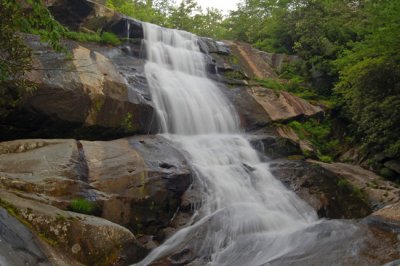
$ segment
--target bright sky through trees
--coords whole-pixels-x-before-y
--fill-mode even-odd
[[[204,9],[206,9],[208,7],[213,7],[222,10],[225,15],[227,15],[228,14],[230,10],[232,10],[236,9],[237,4],[241,1],[239,0],[197,0],[197,3]]]

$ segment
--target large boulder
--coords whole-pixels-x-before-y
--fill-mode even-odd
[[[400,233],[400,202],[396,202],[396,203],[388,205],[383,208],[380,209],[373,213],[368,217],[368,221],[381,227],[382,227],[387,230],[392,231],[399,233]]]
[[[70,53],[57,53],[51,50],[46,44],[42,44],[36,36],[27,36],[27,42],[34,52],[34,70],[27,75],[29,81],[34,84],[35,89],[25,95],[21,108],[15,110],[2,123],[4,132],[0,138],[5,139],[45,137],[82,137],[90,139],[104,139],[115,138],[134,133],[148,133],[151,129],[153,113],[153,108],[149,100],[136,90],[140,87],[134,88],[136,84],[146,82],[135,76],[131,77],[136,81],[134,83],[119,73],[123,73],[107,55],[116,54],[122,57],[123,52],[116,48],[114,53],[110,50],[106,51],[92,47],[88,48],[68,40],[65,45]],[[143,65],[143,60],[137,59],[136,64]],[[136,65],[132,56],[132,68]]]
[[[258,78],[262,79],[269,78],[276,78],[278,77],[274,69],[252,48],[250,44],[240,42],[226,41],[224,43],[229,47],[232,53],[238,60],[240,65],[246,74],[248,76],[252,78]]]
[[[219,83],[219,86],[223,92],[234,106],[239,116],[241,127],[248,131],[253,131],[264,127],[270,124],[271,120],[265,111],[265,110],[248,92],[245,87],[239,86],[229,87],[222,83]]]
[[[186,191],[191,183],[191,172],[182,155],[170,145],[168,141],[160,137],[152,136],[140,136],[108,142],[94,142],[82,141],[82,148],[85,154],[89,176],[89,183],[96,189],[108,194],[108,199],[103,202],[102,217],[127,227],[140,234],[157,235],[163,228],[167,227],[179,208],[182,194]]]
[[[62,254],[85,265],[111,265],[116,263],[120,263],[124,260],[135,261],[142,258],[143,254],[142,249],[132,233],[123,227],[100,218],[61,210],[55,207],[40,203],[36,201],[28,200],[0,189],[0,196],[2,205],[6,206],[11,213],[28,225],[40,236],[41,240],[45,242],[55,249],[62,250]]]
[[[281,54],[273,53],[269,53],[256,49],[249,44],[237,41],[223,41],[230,49],[233,55],[239,59],[239,63],[250,77],[259,78],[276,78],[277,76],[276,72],[279,72],[284,64],[289,64],[300,60],[299,56],[293,55]]]
[[[263,155],[270,159],[274,159],[287,157],[294,156],[302,156],[302,151],[299,144],[291,139],[282,137],[277,134],[273,128],[269,129],[264,129],[254,132],[247,136],[248,139],[253,147]]]
[[[290,93],[285,91],[281,91],[277,92],[271,89],[260,87],[252,87],[248,89],[248,93],[260,104],[268,115],[271,121],[278,122],[292,120],[294,119],[311,117],[320,115],[323,113],[323,109],[321,107],[312,105],[305,100],[298,97]]]
[[[43,251],[36,236],[14,217],[7,213],[7,212],[4,208],[0,207],[0,265],[37,265],[42,266],[47,265],[51,265],[46,255]]]
[[[38,215],[45,215],[51,217],[45,222],[33,226],[40,234],[57,226],[57,213],[66,217],[76,217],[67,210],[78,211],[73,203],[82,198],[94,207],[90,214],[101,218],[86,217],[77,219],[92,224],[92,219],[101,227],[103,223],[110,224],[110,230],[121,225],[129,229],[134,233],[141,236],[140,240],[146,243],[148,239],[153,239],[156,246],[165,236],[164,230],[174,222],[174,218],[181,205],[181,198],[192,182],[191,172],[183,156],[164,138],[157,136],[139,136],[107,142],[102,141],[50,140],[20,140],[0,143],[0,187],[3,191],[1,198],[19,209],[28,210],[31,205],[39,205]],[[97,228],[79,224],[79,230],[89,230],[95,232]],[[70,249],[74,244],[70,241],[61,245],[62,250]],[[85,263],[94,258],[84,258],[79,256],[75,259]],[[90,241],[99,241],[89,238],[80,246],[87,245],[91,247]],[[22,203],[19,197],[25,198],[27,205],[19,206],[16,202]],[[125,242],[110,238],[109,241],[122,244]],[[137,245],[136,250],[144,255],[145,251]],[[140,258],[132,255],[131,262]],[[31,216],[17,216],[25,220]],[[102,248],[100,258],[106,250]]]
[[[350,183],[352,186],[357,188],[364,193],[369,204],[375,211],[387,205],[396,203],[400,201],[400,187],[394,183],[379,176],[373,172],[365,169],[357,165],[342,163],[326,163],[310,160],[310,162],[321,166],[327,170],[332,172],[336,175]]]
[[[335,219],[342,219],[361,218],[365,217],[371,213],[371,208],[367,203],[362,192],[344,179],[318,165],[303,161],[290,161],[281,159],[270,162],[270,168],[272,173],[290,189],[311,206],[315,209],[320,217],[325,217]]]
[[[105,31],[112,32],[121,38],[139,39],[143,39],[143,30],[141,22],[129,17],[124,16],[113,10],[105,6],[105,1],[99,0],[92,1],[88,0],[54,0],[50,1],[46,1],[46,4],[51,13],[57,21],[71,30],[78,31],[83,31],[96,32]]]

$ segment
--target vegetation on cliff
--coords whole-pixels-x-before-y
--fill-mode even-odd
[[[400,32],[400,1],[345,0],[242,0],[237,9],[224,16],[220,10],[214,9],[202,10],[196,0],[183,0],[178,2],[170,0],[107,0],[106,5],[111,8],[140,20],[155,23],[162,26],[190,31],[199,35],[222,39],[245,41],[264,51],[299,55],[303,60],[283,68],[280,77],[289,81],[281,84],[274,81],[258,81],[264,84],[293,92],[297,95],[312,101],[322,101],[331,108],[333,120],[325,124],[347,124],[346,128],[341,128],[341,136],[363,148],[364,153],[373,159],[375,154],[380,154],[379,158],[400,158],[400,141],[398,135],[400,128],[400,57],[398,52],[400,48],[399,36]],[[115,44],[120,43],[116,37],[106,32],[102,34],[75,33],[68,31],[55,21],[40,0],[28,0],[23,7],[18,0],[0,2],[2,14],[0,26],[0,115],[6,115],[8,111],[17,105],[22,91],[30,90],[31,86],[23,78],[23,74],[31,69],[31,51],[27,48],[18,32],[36,32],[56,49],[62,49],[59,41],[61,37]]]

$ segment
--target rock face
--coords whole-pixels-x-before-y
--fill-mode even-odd
[[[303,140],[299,138],[295,131],[290,127],[288,126],[283,125],[276,128],[276,130],[277,134],[282,137],[293,141],[298,144],[303,154],[306,154],[311,156],[316,154],[315,148],[311,142],[307,140]]]
[[[309,161],[319,165],[328,170],[332,172],[336,175],[344,179],[348,182],[362,191],[366,196],[366,198],[370,206],[375,210],[379,209],[389,204],[392,204],[400,201],[400,188],[395,184],[387,180],[386,180],[372,172],[364,169],[362,167],[354,165],[342,163],[331,163],[331,164],[315,161]]]
[[[361,218],[366,216],[371,213],[371,209],[365,201],[362,194],[348,183],[333,173],[317,165],[301,161],[296,161],[279,160],[271,162],[270,166],[273,174],[285,184],[289,188],[316,210],[319,216],[336,219],[345,218],[345,219],[356,218]]]
[[[130,75],[129,79],[119,73],[124,73],[120,66],[117,68],[111,59],[94,48],[87,48],[70,41],[65,43],[71,53],[72,59],[69,59],[67,55],[53,52],[45,45],[40,43],[37,37],[28,36],[27,40],[34,51],[34,70],[28,74],[28,79],[34,83],[37,88],[25,96],[23,106],[13,113],[4,121],[5,129],[0,139],[9,139],[25,137],[84,137],[90,139],[115,138],[129,134],[151,132],[151,123],[153,115],[153,109],[150,102],[139,92],[142,81],[139,77]],[[115,53],[123,54],[121,50],[116,49]],[[135,66],[133,57],[131,67]],[[115,61],[117,56],[113,56]],[[141,59],[136,59],[141,63]]]
[[[106,0],[52,0],[46,2],[55,18],[72,30],[88,32],[112,32],[126,41],[121,47],[112,47],[90,43],[80,43],[64,40],[68,54],[56,53],[34,36],[27,35],[25,39],[34,52],[34,70],[26,76],[37,88],[24,97],[22,106],[0,123],[0,140],[21,139],[0,143],[0,263],[38,265],[128,265],[138,261],[167,237],[189,223],[196,209],[202,205],[201,186],[194,177],[183,155],[166,139],[160,136],[139,136],[120,138],[136,134],[154,133],[158,130],[144,69],[145,60],[141,42],[144,34],[141,22],[121,15],[103,6]],[[275,127],[274,122],[284,122],[323,115],[323,110],[289,93],[249,85],[248,78],[277,78],[276,70],[280,70],[284,63],[296,61],[298,57],[264,53],[246,44],[235,42],[220,42],[207,38],[199,38],[199,46],[205,57],[209,76],[216,81],[238,111],[242,127],[249,133],[250,142],[270,164],[272,172],[289,188],[294,191],[317,211],[320,217],[335,218],[362,218],[374,211],[364,222],[374,230],[368,253],[373,261],[385,252],[378,248],[381,243],[388,253],[387,258],[396,259],[397,236],[384,230],[399,232],[399,188],[360,168],[341,163],[329,164],[300,160],[301,154],[314,152],[312,145],[299,139],[291,129],[285,126]],[[185,264],[189,257],[193,265],[202,265],[206,262],[191,255],[189,250],[180,250],[168,261],[160,261],[160,265]],[[88,215],[79,213],[73,202],[81,198],[93,207]],[[392,158],[381,161],[385,169],[399,173],[399,163]],[[114,141],[88,141],[110,139]]]
[[[168,226],[181,204],[181,197],[191,183],[191,173],[183,157],[162,137],[137,137],[106,142],[96,142],[69,140],[23,140],[0,143],[0,198],[9,205],[18,217],[30,225],[46,241],[63,250],[67,250],[66,256],[85,264],[92,265],[103,260],[109,263],[125,259],[125,264],[139,260],[147,252],[135,239],[132,233],[127,228],[138,234],[152,236],[160,242],[163,236],[162,230]],[[73,209],[71,201],[80,198],[85,198],[97,208],[92,214],[100,217],[89,216],[67,211]]]
[[[296,155],[301,155],[302,153],[299,144],[292,140],[285,138],[280,137],[272,132],[265,132],[263,129],[262,131],[252,132],[252,134],[248,136],[248,138],[253,147],[262,154],[268,157],[268,159],[272,159],[283,158]]]
[[[294,120],[323,116],[323,111],[320,107],[312,105],[306,101],[285,91],[279,92],[270,89],[259,87],[252,87],[237,85],[227,86],[224,84],[220,83],[220,87],[224,93],[232,103],[237,111],[241,120],[241,126],[247,130],[245,131],[253,131],[270,125],[274,122],[288,122]],[[308,143],[301,143],[303,149],[313,149]],[[282,133],[281,131],[283,137],[292,138]]]
[[[237,42],[225,41],[225,42],[230,48],[234,56],[236,56],[239,60],[241,65],[244,69],[247,76],[254,78],[262,78],[260,79],[269,78],[276,78],[278,77],[273,68],[260,56],[255,51],[249,44]]]
[[[78,31],[87,31],[92,32],[105,31],[112,32],[121,38],[134,38],[143,39],[143,30],[140,22],[122,15],[106,7],[105,6],[105,1],[99,0],[92,1],[88,0],[54,0],[45,2],[55,19],[71,30]]]
[[[400,202],[396,202],[396,203],[389,205],[385,206],[384,208],[380,209],[372,214],[368,217],[369,221],[382,227],[398,233],[400,232]]]
[[[137,260],[140,254],[137,254],[139,249],[139,245],[130,231],[118,225],[97,217],[62,211],[60,209],[35,201],[27,200],[10,193],[0,191],[0,196],[3,202],[11,203],[14,210],[15,215],[27,223],[41,236],[42,240],[54,247],[59,248],[65,251],[65,255],[87,265],[108,265],[121,260],[126,256],[131,260]]]
[[[317,116],[323,112],[322,108],[312,105],[306,101],[285,91],[277,92],[273,91],[273,90],[260,87],[253,87],[248,89],[248,93],[261,105],[272,121],[285,121],[292,120],[297,118]]]
[[[42,266],[47,265],[51,265],[45,253],[44,254],[39,245],[38,240],[29,230],[14,217],[8,214],[6,210],[0,207],[0,265],[37,265]]]

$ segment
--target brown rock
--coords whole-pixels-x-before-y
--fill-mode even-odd
[[[320,107],[312,105],[306,101],[285,91],[277,92],[270,89],[259,87],[253,87],[248,89],[248,93],[261,105],[272,121],[286,121],[295,119],[301,117],[310,117],[322,114],[323,110]]]
[[[240,42],[224,41],[229,47],[233,55],[239,59],[240,65],[247,75],[248,76],[254,78],[277,78],[277,75],[270,65],[252,48],[250,44]]]
[[[400,202],[396,202],[396,203],[389,205],[386,206],[371,214],[371,218],[372,217],[383,220],[387,223],[389,223],[399,228],[400,230]]]
[[[131,232],[127,229],[103,219],[91,216],[63,211],[54,207],[22,198],[10,193],[0,190],[0,198],[12,208],[15,215],[29,225],[40,236],[42,240],[48,243],[54,248],[60,250],[69,257],[87,265],[110,265],[126,259],[135,261],[142,257],[142,249]]]
[[[78,198],[85,198],[96,204],[100,209],[94,213],[108,220],[127,227],[136,233],[152,235],[159,235],[164,228],[168,227],[180,206],[182,194],[186,191],[192,181],[191,172],[184,158],[167,140],[157,136],[140,136],[136,137],[105,142],[99,141],[95,142],[68,140],[22,140],[0,143],[0,187],[8,191],[17,192],[25,198],[37,202],[52,205],[65,210],[69,210],[71,200]]]
[[[264,108],[250,95],[245,87],[240,87],[230,88],[220,85],[224,94],[225,94],[232,103],[239,115],[242,129],[243,128],[247,131],[251,131],[259,129],[264,127],[268,125],[271,121]]]
[[[367,196],[367,199],[371,207],[376,210],[383,207],[383,206],[397,202],[400,200],[400,188],[395,184],[387,180],[386,180],[372,172],[364,169],[360,167],[360,166],[342,163],[332,163],[330,164],[317,161],[309,161],[316,164],[317,164],[343,178],[360,190]]]
[[[68,60],[56,58],[49,62],[46,56],[39,57],[42,68],[58,68],[51,73],[41,70],[31,72],[29,76],[31,81],[37,84],[38,88],[31,96],[26,99],[26,107],[37,112],[69,122],[81,123],[86,126],[101,126],[107,128],[114,128],[121,127],[124,123],[127,116],[131,115],[132,128],[136,131],[144,129],[140,123],[140,114],[147,111],[151,116],[151,108],[148,106],[135,104],[129,101],[127,83],[118,72],[112,62],[100,53],[92,51],[82,46],[76,46],[72,51],[73,60]]]
[[[20,138],[69,138],[104,139],[117,138],[136,133],[149,133],[153,124],[153,108],[147,96],[142,91],[147,85],[146,80],[134,75],[130,76],[129,80],[119,73],[137,73],[131,69],[122,70],[117,67],[112,60],[106,57],[111,52],[92,44],[89,49],[71,41],[66,41],[65,45],[71,54],[72,59],[65,54],[52,51],[46,44],[41,44],[38,37],[26,35],[27,44],[34,50],[34,70],[27,74],[27,78],[35,84],[36,89],[26,94],[20,107],[16,108],[9,116],[2,121],[4,129],[1,139],[6,140]],[[130,56],[132,64],[137,63],[143,65],[143,61]],[[119,50],[115,50],[117,54],[122,52]]]
[[[335,218],[361,218],[365,217],[371,213],[371,209],[364,200],[362,194],[339,176],[332,172],[316,164],[302,161],[297,161],[277,160],[271,162],[270,167],[273,174],[300,197],[316,210],[320,217]]]
[[[289,139],[299,144],[301,151],[302,149],[303,154],[306,154],[311,155],[316,153],[314,147],[310,141],[306,140],[301,140],[296,133],[291,127],[287,126],[280,126],[276,128],[276,130],[279,136]]]

